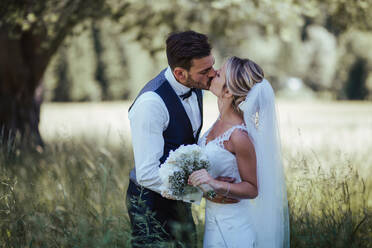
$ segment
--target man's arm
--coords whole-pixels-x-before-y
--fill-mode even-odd
[[[131,127],[132,143],[133,147],[137,182],[141,185],[149,189],[159,193],[162,182],[159,176],[159,159],[163,156],[164,144],[163,131],[167,128],[169,121],[169,115],[166,107],[160,96],[153,92],[146,92],[138,98],[129,113],[130,127]]]

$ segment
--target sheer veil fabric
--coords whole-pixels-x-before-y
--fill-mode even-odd
[[[274,92],[269,82],[264,78],[261,83],[256,83],[249,92],[244,102],[239,105],[244,114],[244,120],[249,134],[255,147],[257,163],[258,196],[254,199],[249,201],[248,208],[248,212],[256,233],[257,248],[268,248],[281,247],[286,248],[290,247],[289,232],[289,222],[288,205],[281,153],[281,146],[276,115],[275,99]]]

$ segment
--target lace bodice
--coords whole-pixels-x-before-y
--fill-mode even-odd
[[[210,133],[214,126],[213,126],[203,135],[198,144],[205,149],[206,153],[211,164],[210,173],[213,177],[221,176],[225,176],[232,177],[236,178],[236,183],[241,182],[241,180],[239,172],[235,155],[226,149],[224,145],[224,142],[229,140],[232,133],[237,129],[247,130],[244,125],[235,125],[226,131],[221,135],[210,141],[206,144],[208,134]]]
[[[231,135],[235,129],[239,129],[246,130],[246,129],[245,125],[241,124],[242,125],[236,125],[227,130],[221,135],[210,141],[209,141],[208,145],[211,142],[216,142],[221,148],[225,149],[224,144],[224,142],[229,140]],[[199,143],[198,143],[200,146],[205,147],[206,145],[207,137],[212,129],[213,129],[214,125],[202,136],[202,137],[199,141]]]

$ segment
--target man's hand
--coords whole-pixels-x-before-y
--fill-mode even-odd
[[[226,177],[220,176],[214,179],[217,179],[215,180],[222,181],[230,183],[234,183],[236,180],[236,178],[230,177]]]
[[[213,202],[223,204],[228,204],[237,203],[241,200],[226,197],[218,194],[213,198],[209,198],[207,197],[205,198]]]
[[[224,204],[227,204],[238,203],[240,200],[232,198],[227,197],[222,195],[217,194],[217,196],[212,199],[208,198],[207,199],[213,202]],[[234,183],[236,180],[236,178],[230,177],[218,176],[220,177],[215,178],[216,180],[221,181],[227,182],[230,183]]]

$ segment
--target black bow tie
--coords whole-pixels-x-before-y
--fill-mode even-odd
[[[195,88],[191,88],[189,91],[184,94],[180,95],[178,96],[180,96],[182,100],[184,100],[188,98],[192,95],[192,92],[196,92],[196,89]]]

